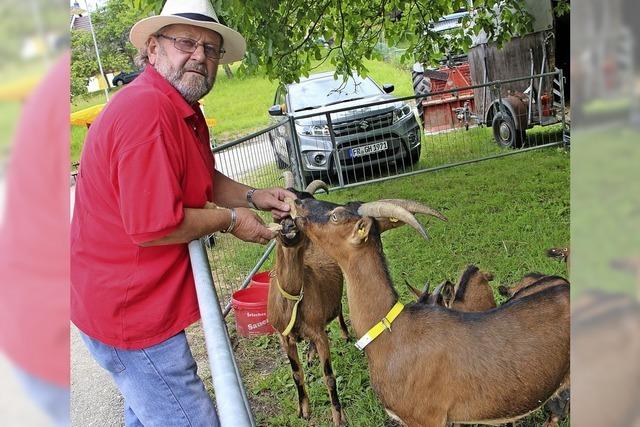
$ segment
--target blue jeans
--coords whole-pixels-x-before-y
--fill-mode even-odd
[[[96,361],[111,374],[125,401],[125,426],[170,426],[217,427],[219,423],[214,405],[197,373],[197,366],[189,348],[184,331],[159,344],[140,350],[123,350],[107,345],[80,332],[83,340]]]
[[[17,377],[30,398],[50,417],[55,427],[68,427],[70,424],[70,390],[66,387],[62,387],[39,378],[23,370],[16,365],[14,368]]]

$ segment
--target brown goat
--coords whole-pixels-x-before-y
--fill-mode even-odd
[[[560,248],[551,248],[546,251],[547,256],[561,260],[565,262],[567,269],[568,274],[570,270],[570,247],[562,247]]]
[[[281,345],[289,360],[298,394],[299,404],[299,415],[308,420],[310,414],[309,399],[304,386],[304,372],[298,356],[297,342],[306,337],[317,350],[323,371],[324,380],[330,396],[333,423],[338,426],[345,421],[337,390],[335,377],[331,365],[329,340],[325,328],[328,323],[338,317],[343,337],[348,337],[347,328],[343,317],[341,300],[343,288],[343,276],[338,265],[300,232],[296,227],[291,218],[286,218],[281,221],[282,230],[277,238],[275,263],[270,284],[268,299],[268,321],[279,333]],[[313,181],[304,193],[288,188],[297,193],[298,197],[309,197],[319,187],[326,189],[326,185],[320,181]],[[291,296],[301,298],[296,309],[296,301],[285,297],[282,290]],[[295,312],[295,322],[288,333],[284,334]],[[288,187],[292,187],[291,177],[285,176]]]
[[[434,289],[432,293],[429,292],[428,286],[421,292],[407,283],[408,288],[418,297],[418,303],[444,306],[458,311],[471,312],[479,312],[489,310],[496,307],[492,289],[489,283],[493,278],[492,274],[481,270],[477,267],[473,265],[469,265],[462,274],[456,285],[447,280]]]
[[[383,332],[364,349],[368,360],[372,385],[387,410],[409,426],[445,426],[447,422],[472,423],[504,423],[524,416],[540,406],[558,389],[569,370],[569,286],[555,286],[508,303],[495,309],[479,313],[458,312],[437,306],[414,304],[407,306]],[[380,232],[403,223],[410,224],[426,237],[426,232],[411,213],[415,211],[409,202],[402,205],[388,202],[352,203],[343,206],[312,199],[297,200],[293,215],[299,228],[339,264],[346,277],[351,323],[358,336],[362,336],[388,315],[398,298],[389,276],[380,239]],[[422,212],[444,219],[437,211],[422,205]]]
[[[510,300],[524,297],[554,286],[561,285],[568,285],[569,283],[565,278],[558,276],[549,276],[539,273],[530,273],[526,275],[517,283],[512,287],[508,287],[503,285],[499,286],[498,291],[501,295],[506,297]]]

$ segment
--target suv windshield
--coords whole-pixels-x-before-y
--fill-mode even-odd
[[[331,104],[380,95],[384,93],[381,89],[377,87],[373,81],[369,78],[363,79],[357,76],[350,77],[345,84],[340,77],[336,81],[332,75],[318,78],[290,85],[288,89],[291,102],[291,111],[297,111],[308,109],[317,108]]]

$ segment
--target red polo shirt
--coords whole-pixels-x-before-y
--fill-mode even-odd
[[[147,66],[144,72],[133,82],[114,96],[91,126],[86,138],[80,163],[71,232],[71,319],[76,326],[88,335],[107,344],[126,349],[139,349],[160,343],[199,319],[195,288],[186,244],[143,247],[139,244],[163,237],[175,230],[183,219],[183,208],[202,207],[207,200],[212,200],[214,160],[210,150],[208,128],[198,105],[189,105],[173,87],[151,67]]]

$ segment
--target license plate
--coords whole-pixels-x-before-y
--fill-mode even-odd
[[[375,143],[368,145],[350,148],[349,151],[349,155],[351,158],[358,157],[386,150],[388,148],[388,144],[385,140],[381,142]]]

